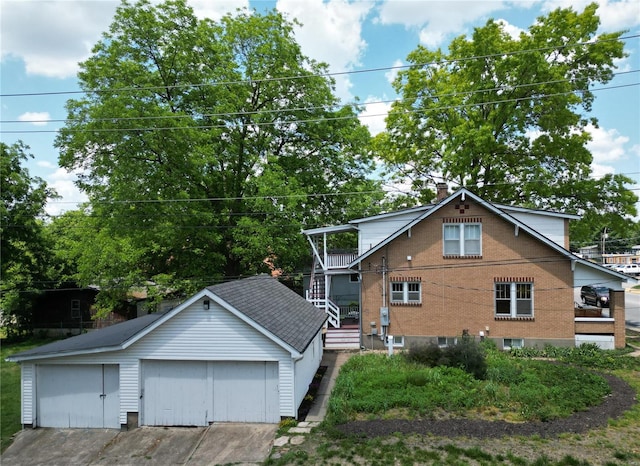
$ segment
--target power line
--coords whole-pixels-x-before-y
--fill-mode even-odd
[[[282,124],[291,125],[295,124],[350,120],[356,118],[367,118],[388,116],[397,113],[408,114],[406,113],[423,114],[445,110],[453,110],[488,105],[492,105],[541,99],[585,92],[584,90],[572,90],[568,91],[521,98],[513,98],[464,104],[450,105],[425,109],[416,109],[407,111],[360,115],[337,116],[317,118],[299,119],[289,121],[259,122],[232,124],[228,122],[217,124],[185,126],[112,128],[85,128],[75,129],[65,128],[65,131],[72,133],[86,132],[99,133],[140,132],[203,129],[201,130],[237,128],[235,129],[275,126]],[[0,134],[30,134],[57,133],[61,130],[1,130]],[[640,86],[640,82],[622,85],[605,87],[589,90],[593,92]]]
[[[139,87],[125,87],[117,89],[96,89],[69,91],[0,94],[0,98],[15,97],[48,96],[53,95],[101,93],[105,92],[124,91],[161,90],[197,87],[222,86],[292,80],[320,78],[330,78],[339,76],[396,70],[421,68],[431,66],[444,66],[467,61],[503,57],[531,53],[536,53],[554,50],[561,50],[594,45],[599,43],[612,42],[620,40],[628,40],[640,37],[640,33],[608,39],[600,39],[584,42],[554,46],[541,47],[530,49],[460,58],[409,65],[401,65],[336,72],[304,75],[295,75],[280,77],[226,81],[208,83],[186,84]]]
[[[62,123],[89,122],[96,123],[105,121],[114,123],[124,121],[148,121],[184,119],[193,119],[194,115],[182,114],[170,114],[172,115],[149,116],[119,117],[109,117],[91,118],[87,121],[75,119],[45,119],[23,120],[0,120],[0,124],[35,124]],[[260,110],[217,113],[206,113],[198,114],[198,118],[241,117],[255,115],[282,114],[320,110],[329,110],[337,108],[341,105],[332,104],[328,105],[298,107]],[[558,84],[572,82],[571,78],[559,80],[544,81],[489,88],[429,95],[430,99],[440,99],[448,97],[467,96],[484,93],[527,88],[552,84]],[[368,101],[363,105],[378,104],[389,104],[401,102],[409,99],[396,99]],[[617,76],[640,72],[638,69],[614,73],[613,76]],[[360,102],[355,101],[346,103],[341,106],[362,106]],[[615,86],[599,89],[602,90],[615,89]],[[619,86],[623,87],[636,85],[631,84]]]

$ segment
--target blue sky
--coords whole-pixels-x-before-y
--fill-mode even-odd
[[[375,134],[383,129],[389,101],[397,97],[390,83],[394,75],[390,67],[405,65],[407,54],[421,44],[430,48],[446,48],[450,39],[468,33],[491,18],[502,20],[509,31],[525,30],[540,16],[555,8],[571,6],[580,12],[589,2],[583,0],[511,1],[470,0],[466,1],[394,0],[379,1],[309,0],[250,1],[244,0],[189,0],[197,14],[215,19],[240,7],[251,7],[259,11],[275,8],[304,24],[296,30],[296,37],[306,55],[329,64],[332,72],[360,71],[337,76],[337,94],[345,102],[357,99],[366,106],[360,120]],[[57,164],[58,154],[52,142],[66,115],[65,102],[77,96],[77,63],[87,58],[91,48],[110,24],[118,2],[107,0],[1,0],[0,21],[0,81],[1,141],[10,144],[20,140],[29,145],[35,158],[27,164],[31,174],[44,179],[64,197],[49,204],[48,213],[55,214],[72,208],[83,198],[73,184],[74,175],[59,168]],[[593,140],[589,146],[594,156],[593,170],[595,177],[607,173],[624,173],[636,181],[632,188],[640,196],[640,21],[640,2],[636,0],[600,1],[601,32],[626,30],[625,49],[630,56],[617,64],[619,74],[605,86],[597,85],[596,100],[591,115],[599,120],[600,128],[590,128]]]

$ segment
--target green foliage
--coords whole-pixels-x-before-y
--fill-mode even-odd
[[[38,177],[32,177],[22,164],[33,155],[26,153],[30,149],[21,142],[10,145],[0,142],[0,198],[0,275],[2,279],[0,285],[0,309],[2,313],[2,326],[6,327],[8,338],[17,338],[31,332],[31,302],[40,290],[52,287],[50,281],[52,261],[49,244],[45,234],[42,220],[47,199],[56,196],[55,192],[47,187],[46,183]]]
[[[517,358],[552,358],[560,361],[577,365],[587,368],[608,370],[621,369],[640,369],[640,359],[627,355],[625,351],[617,350],[603,350],[591,343],[584,343],[578,347],[558,347],[546,345],[541,349],[533,347],[519,348],[512,349],[508,354]]]
[[[410,361],[430,367],[441,366],[457,367],[464,370],[478,379],[485,379],[486,367],[484,347],[479,343],[468,337],[461,337],[456,344],[441,348],[437,344],[417,345],[412,346],[406,354],[406,358]]]
[[[535,360],[514,358],[496,351],[487,357],[486,380],[479,380],[459,367],[427,367],[407,357],[389,357],[379,354],[369,354],[353,357],[342,367],[329,403],[327,421],[330,425],[343,423],[359,415],[367,414],[382,417],[389,411],[406,410],[408,415],[429,417],[440,409],[452,413],[463,413],[471,409],[484,409],[492,407],[515,419],[544,421],[564,417],[599,403],[609,391],[609,386],[602,377],[576,367]],[[424,354],[418,351],[413,354]]]
[[[610,82],[618,60],[626,56],[620,32],[604,33],[598,30],[597,3],[592,3],[580,12],[570,8],[559,8],[538,19],[529,29],[514,38],[500,21],[490,20],[467,36],[460,36],[451,41],[447,50],[430,50],[420,45],[408,55],[407,61],[411,66],[399,73],[393,87],[402,96],[394,103],[387,119],[387,131],[378,135],[373,146],[376,153],[387,162],[388,172],[393,178],[412,183],[413,191],[409,196],[423,202],[431,200],[435,194],[428,186],[433,186],[439,175],[459,186],[466,186],[487,200],[580,213],[593,213],[599,226],[615,220],[617,225],[625,224],[625,215],[635,214],[636,195],[628,188],[633,180],[623,175],[608,175],[597,180],[592,175],[592,156],[587,147],[590,138],[588,125],[597,124],[596,118],[588,117],[595,95],[589,85]],[[582,227],[573,227],[574,231],[589,228],[594,232],[593,223],[585,222]],[[586,241],[586,235],[581,235],[573,240]]]
[[[308,260],[308,245],[300,230],[369,214],[383,196],[378,183],[367,178],[373,166],[368,154],[370,134],[357,118],[357,108],[339,105],[331,78],[326,77],[327,65],[305,58],[294,38],[293,24],[276,11],[263,14],[241,10],[216,22],[198,18],[184,0],[174,0],[157,3],[142,0],[120,5],[108,30],[94,47],[92,56],[80,65],[79,84],[88,93],[67,103],[68,120],[55,142],[60,151],[60,164],[67,169],[82,169],[79,186],[90,198],[86,237],[80,239],[77,274],[83,284],[98,284],[106,294],[118,295],[129,288],[153,283],[178,293],[201,288],[218,280],[280,269],[286,272],[299,271]]]

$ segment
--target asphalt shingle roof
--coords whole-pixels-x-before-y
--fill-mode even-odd
[[[298,351],[303,352],[325,322],[326,314],[274,278],[267,275],[258,276],[224,283],[207,287],[211,292]]]
[[[264,275],[211,286],[207,288],[212,293],[299,352],[303,352],[323,325],[327,315],[274,278]],[[9,360],[56,355],[63,356],[68,353],[80,353],[95,350],[118,350],[126,342],[150,326],[166,314],[160,313],[153,313],[98,330],[51,343],[10,356]]]
[[[143,316],[106,327],[98,330],[61,340],[22,352],[13,355],[10,359],[17,358],[49,355],[54,353],[58,353],[62,356],[66,353],[87,351],[102,348],[110,348],[117,349],[128,340],[152,324],[165,314],[155,313]]]

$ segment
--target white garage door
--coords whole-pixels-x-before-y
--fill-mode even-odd
[[[119,415],[119,370],[117,365],[38,365],[36,377],[37,415],[37,425],[43,427],[82,428],[120,428]]]
[[[143,424],[161,426],[205,426],[212,422],[262,422],[279,423],[278,366],[276,362],[214,362],[192,361],[144,361],[143,366]]]
[[[163,426],[208,426],[208,418],[207,399],[209,390],[207,390],[207,362],[189,361],[145,361],[143,365],[143,421],[144,425]]]
[[[216,362],[214,366],[214,421],[276,423],[280,421],[278,395],[278,367],[276,362]]]

